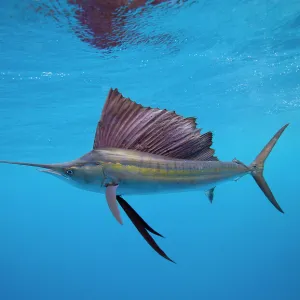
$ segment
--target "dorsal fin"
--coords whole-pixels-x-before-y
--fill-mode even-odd
[[[105,147],[109,147],[136,150],[153,154],[162,155],[174,158],[200,160],[219,160],[214,155],[214,150],[209,147],[212,145],[212,132],[200,134],[200,129],[196,128],[196,118],[185,118],[173,112],[163,109],[144,107],[123,96],[117,89],[110,89],[102,113],[101,118],[98,124],[95,136],[93,149],[97,149]]]

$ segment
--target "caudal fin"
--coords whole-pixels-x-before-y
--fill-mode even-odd
[[[276,200],[271,190],[268,185],[263,176],[264,166],[266,160],[273,148],[284,131],[289,124],[286,124],[276,133],[263,149],[256,158],[250,166],[252,171],[252,175],[254,179],[265,195],[268,199],[280,212],[284,213],[283,211]]]

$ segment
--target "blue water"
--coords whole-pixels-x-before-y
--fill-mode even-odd
[[[286,123],[290,123],[266,163],[265,176],[285,214],[281,214],[270,204],[250,176],[216,187],[214,203],[210,204],[203,192],[136,197],[132,196],[126,199],[152,227],[167,237],[154,239],[177,264],[170,263],[155,253],[142,238],[123,212],[124,225],[120,226],[111,215],[103,195],[79,190],[31,168],[0,165],[0,299],[52,299],[130,299],[211,299],[300,300],[300,211],[299,190],[300,74],[300,1],[186,1],[178,4],[166,3],[127,13],[126,33],[119,44],[108,48],[96,46],[81,38],[91,33],[74,18],[74,7],[62,1],[15,1],[2,2],[0,10],[0,159],[39,162],[60,162],[74,159],[91,150],[96,126],[109,88],[116,87],[126,96],[144,105],[170,109],[184,116],[196,116],[199,128],[213,131],[216,154],[222,161],[236,158],[249,164],[275,132]]]

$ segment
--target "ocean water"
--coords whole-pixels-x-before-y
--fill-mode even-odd
[[[247,164],[251,162],[278,129],[286,123],[291,123],[273,150],[265,165],[265,176],[285,214],[281,214],[271,205],[250,176],[217,186],[212,205],[201,191],[162,195],[133,196],[125,198],[143,218],[166,238],[154,237],[158,244],[177,264],[172,264],[155,253],[143,239],[123,212],[124,225],[120,226],[111,215],[103,195],[82,191],[30,168],[10,165],[0,165],[0,300],[21,299],[40,300],[53,299],[120,299],[124,300],[209,299],[300,300],[300,214],[299,187],[300,77],[300,6],[298,1],[172,1],[156,5],[148,4],[132,10],[116,9],[101,14],[103,7],[98,8],[98,16],[92,18],[93,10],[77,1],[15,1],[0,3],[0,159],[49,163],[73,160],[91,150],[97,123],[109,88],[118,88],[124,95],[144,105],[174,110],[180,115],[197,117],[198,127],[214,133],[214,148],[220,160],[231,160],[235,157]]]

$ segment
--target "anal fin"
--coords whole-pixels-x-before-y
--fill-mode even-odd
[[[205,192],[206,195],[211,203],[213,202],[214,197],[214,193],[215,187],[214,187],[210,189]]]

